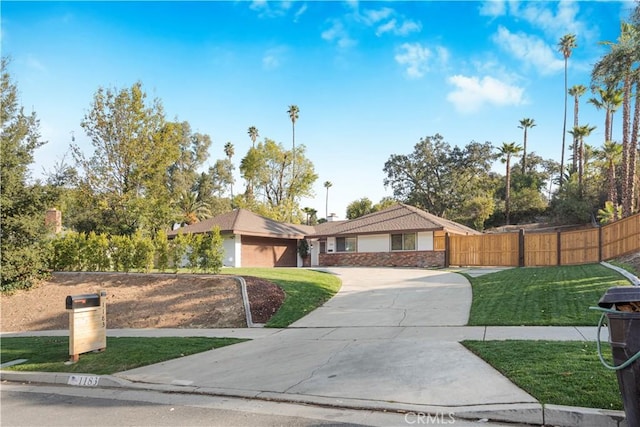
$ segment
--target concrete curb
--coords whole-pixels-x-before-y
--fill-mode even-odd
[[[116,388],[174,393],[218,396],[313,405],[335,408],[405,413],[449,419],[449,417],[471,420],[485,419],[490,421],[536,425],[549,425],[565,427],[627,427],[624,411],[615,411],[599,409],[528,403],[500,404],[461,406],[442,406],[407,404],[399,402],[378,401],[258,391],[237,389],[209,388],[180,384],[171,385],[133,382],[113,375],[103,375],[37,372],[16,372],[0,370],[0,381],[63,385],[73,387]]]
[[[624,269],[611,264],[604,261],[603,260],[600,264],[606,267],[616,271],[622,275],[626,278],[635,286],[640,286],[640,279],[630,272]]]

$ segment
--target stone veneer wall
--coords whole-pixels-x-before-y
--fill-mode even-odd
[[[323,253],[319,254],[319,262],[320,266],[352,266],[375,267],[444,267],[445,259],[445,251],[403,251],[405,252],[347,253]]]

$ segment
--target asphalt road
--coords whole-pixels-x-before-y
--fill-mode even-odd
[[[0,424],[5,427],[14,426],[65,426],[222,426],[226,427],[245,426],[357,426],[361,425],[380,426],[453,425],[457,427],[482,426],[498,427],[503,424],[475,422],[452,419],[446,414],[427,416],[423,414],[402,414],[322,408],[311,406],[211,396],[205,396],[111,389],[94,389],[57,386],[12,384],[4,382],[0,391],[1,399]]]

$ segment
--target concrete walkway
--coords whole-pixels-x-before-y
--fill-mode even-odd
[[[323,306],[286,329],[148,330],[109,330],[108,336],[231,336],[253,339],[244,343],[119,373],[112,377],[112,385],[302,402],[342,407],[429,412],[434,413],[450,411],[463,418],[487,418],[491,420],[542,424],[545,410],[534,398],[517,387],[489,365],[458,343],[464,339],[488,340],[519,339],[595,340],[596,328],[570,327],[466,327],[472,299],[471,287],[463,276],[445,271],[372,268],[331,268],[327,272],[339,275],[343,283],[340,292]],[[52,331],[31,334],[53,335]],[[69,331],[57,331],[62,335]]]

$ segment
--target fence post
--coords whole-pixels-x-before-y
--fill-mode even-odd
[[[518,257],[518,261],[519,267],[524,267],[525,265],[525,236],[524,238],[525,233],[524,229],[521,228],[519,231],[519,242]]]
[[[561,239],[561,231],[558,231],[557,234],[557,265],[560,266],[561,264],[562,259],[561,254],[562,250]]]
[[[598,228],[598,262],[602,262],[603,260],[603,246],[602,242],[603,238],[603,230],[601,224]]]
[[[444,267],[449,269],[450,263],[450,239],[449,234],[447,231],[445,234],[445,258],[444,263],[445,263]]]

